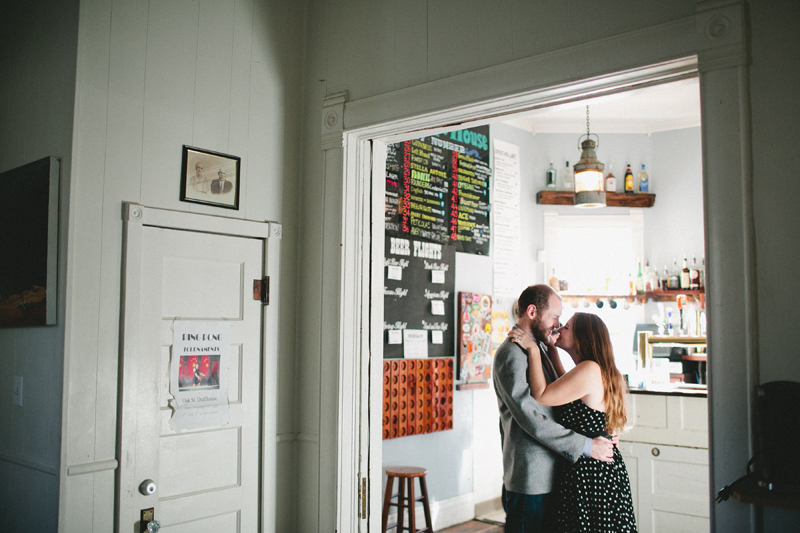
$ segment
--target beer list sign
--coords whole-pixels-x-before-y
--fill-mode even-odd
[[[487,125],[388,145],[387,152],[385,209],[385,227],[387,235],[403,236],[444,244],[455,243],[456,251],[488,256],[490,237],[489,214],[490,167],[489,162],[489,126]]]

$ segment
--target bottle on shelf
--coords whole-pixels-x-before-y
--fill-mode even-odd
[[[624,177],[624,187],[625,193],[635,193],[634,182],[634,178],[629,164],[627,167]]]
[[[703,257],[702,260],[702,265],[699,270],[699,288],[704,290],[705,286],[705,261]]]
[[[635,288],[637,294],[644,294],[644,276],[643,276],[641,260],[638,260],[638,272],[635,281]]]
[[[573,178],[573,173],[571,169],[568,160],[563,173],[563,189],[567,191],[574,191]]]
[[[700,289],[700,284],[699,279],[700,277],[699,268],[696,262],[696,257],[693,257],[692,265],[690,269],[690,284],[689,289]]]
[[[553,166],[553,162],[550,160],[550,165],[546,172],[546,187],[550,189],[556,189],[556,170]]]
[[[688,262],[686,256],[683,261],[683,267],[680,273],[680,289],[690,289],[691,280],[690,271],[688,267]]]
[[[555,269],[552,269],[552,274],[550,278],[549,279],[549,284],[555,291],[559,291],[560,289],[560,284],[559,280],[556,276]]]
[[[669,280],[670,278],[667,267],[665,264],[663,275],[659,277],[659,287],[661,291],[665,291],[669,289]]]
[[[660,288],[658,277],[659,279],[658,273],[656,268],[650,268],[648,259],[645,262],[645,288],[646,292],[656,291]]]
[[[649,193],[649,179],[648,175],[645,171],[645,166],[643,163],[641,166],[641,170],[638,175],[639,183],[639,193]]]
[[[612,166],[613,165],[609,164],[609,171],[605,179],[605,186],[604,188],[606,192],[616,192],[616,179],[612,172]]]
[[[669,277],[668,286],[668,290],[676,290],[680,289],[680,273],[677,266],[677,262],[675,259],[673,262],[673,269]]]

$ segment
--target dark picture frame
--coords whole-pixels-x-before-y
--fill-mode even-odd
[[[237,210],[239,209],[240,175],[241,158],[236,156],[190,146],[183,144],[182,151],[181,182],[180,201],[190,202]]]

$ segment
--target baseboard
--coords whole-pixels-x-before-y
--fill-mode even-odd
[[[433,530],[443,529],[448,527],[466,522],[475,518],[475,506],[473,493],[466,494],[439,501],[431,501],[430,506]],[[425,527],[425,519],[421,504],[417,504],[416,511],[416,520],[418,529]],[[388,525],[397,524],[397,513],[395,512],[388,516]]]
[[[502,501],[501,497],[497,497],[490,500],[485,501],[476,503],[474,512],[475,516],[479,518],[484,516],[493,514],[503,510]]]

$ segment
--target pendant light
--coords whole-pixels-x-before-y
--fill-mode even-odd
[[[599,137],[595,134],[591,134],[589,130],[589,107],[587,104],[586,113],[587,134],[580,145],[582,151],[580,160],[573,166],[574,176],[574,206],[582,208],[593,208],[606,206],[606,195],[604,191],[604,164],[598,160],[595,151],[599,144]],[[595,137],[597,141],[592,140],[591,136]]]

